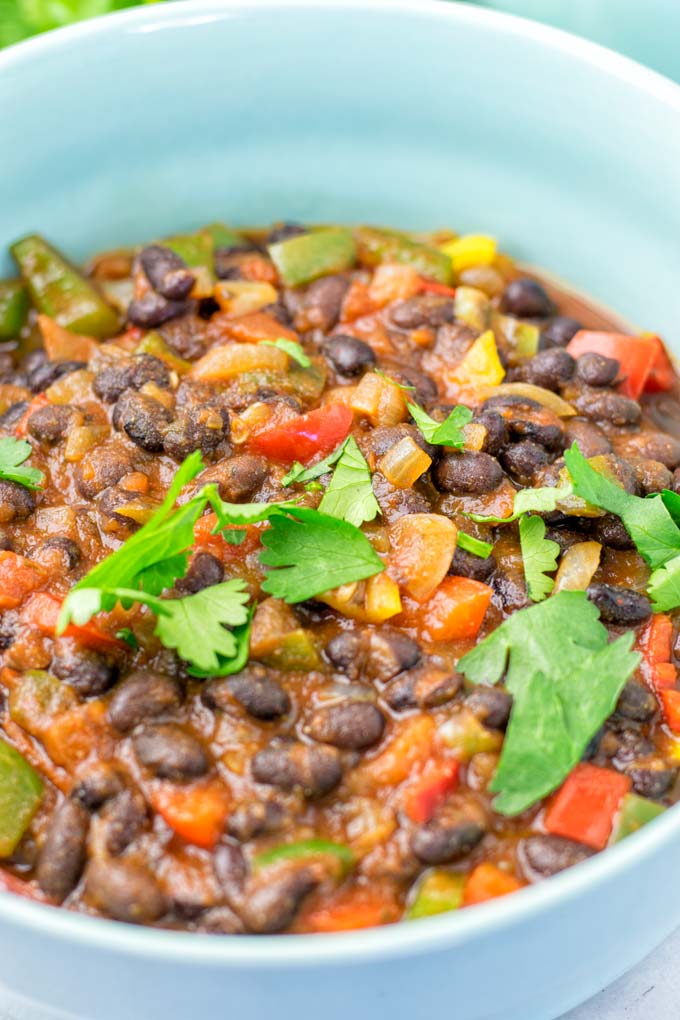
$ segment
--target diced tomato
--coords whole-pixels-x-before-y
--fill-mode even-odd
[[[582,843],[596,850],[604,849],[611,834],[615,818],[624,796],[629,792],[632,784],[630,777],[614,771],[583,763],[574,769],[552,800],[545,814],[544,824],[548,833]]]
[[[414,823],[423,824],[430,820],[449,794],[457,786],[460,764],[456,761],[429,761],[420,777],[406,787],[403,797],[404,812]]]
[[[401,782],[411,775],[414,769],[422,766],[432,755],[436,734],[434,721],[430,716],[420,715],[394,724],[394,735],[385,748],[374,758],[362,766],[362,775],[379,785],[393,786]]]
[[[421,277],[419,283],[419,290],[422,292],[432,293],[437,295],[448,296],[455,296],[455,288],[450,287],[436,281],[426,279]]]
[[[674,734],[680,735],[680,691],[672,689],[663,689],[658,692],[658,696],[662,706],[667,725]]]
[[[0,554],[0,609],[13,609],[20,605],[28,595],[45,583],[46,579],[46,574],[38,564],[22,556],[10,551],[2,550]]]
[[[40,393],[32,399],[23,415],[17,423],[14,430],[17,437],[22,438],[27,435],[27,424],[29,419],[34,412],[40,408],[47,406],[49,402],[44,393]]]
[[[35,627],[47,636],[55,637],[58,618],[61,610],[62,600],[48,593],[36,593],[31,596],[27,603],[22,615],[25,622]],[[126,648],[126,644],[98,626],[95,619],[82,626],[69,625],[64,632],[64,636],[75,639],[82,645],[96,650],[107,651]]]
[[[640,632],[637,642],[637,646],[648,664],[667,663],[671,661],[671,650],[673,627],[672,619],[664,614],[655,614]]]
[[[362,282],[358,280],[353,280],[345,295],[342,306],[340,321],[344,323],[349,322],[361,317],[372,314],[376,309],[375,305],[370,296],[368,284]]]
[[[272,316],[264,312],[255,312],[226,321],[224,329],[233,339],[243,342],[258,342],[262,340],[274,340],[280,338],[296,341],[299,339],[297,333],[282,324]]]
[[[231,806],[232,800],[230,792],[223,782],[215,778],[183,787],[173,783],[157,783],[148,793],[153,808],[173,831],[187,842],[211,850],[215,847],[224,829]]]
[[[650,681],[650,685],[657,694],[663,690],[673,688],[677,680],[677,671],[675,666],[669,662],[653,664],[649,675]]]
[[[285,463],[291,463],[296,460],[307,464],[316,454],[324,456],[336,448],[348,435],[353,421],[352,411],[346,406],[339,404],[329,404],[277,426],[261,431],[251,439],[250,445],[259,452],[275,460]]]
[[[400,916],[400,910],[394,898],[390,899],[384,890],[356,886],[345,890],[341,890],[324,905],[307,911],[301,918],[302,926],[305,931],[320,933],[338,932],[373,927],[397,921]]]
[[[492,863],[484,863],[479,865],[471,872],[466,881],[463,897],[463,906],[469,906],[507,895],[522,888],[522,883],[512,875],[504,871]]]
[[[620,372],[623,379],[618,388],[620,392],[627,396],[637,400],[643,391],[661,350],[660,342],[657,337],[631,336],[612,332],[579,330],[565,349],[575,358],[586,353],[593,352],[619,361],[621,367]]]
[[[665,392],[672,388],[676,379],[676,374],[671,361],[660,338],[654,337],[658,342],[657,354],[646,382],[645,387],[645,392]]]
[[[492,588],[484,583],[465,577],[450,576],[445,578],[427,601],[419,605],[410,599],[401,620],[408,626],[417,627],[430,641],[451,641],[471,639],[477,636],[492,597]]]

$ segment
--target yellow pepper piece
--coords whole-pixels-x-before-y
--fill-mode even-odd
[[[497,245],[495,239],[487,235],[469,234],[444,243],[439,246],[439,250],[451,258],[454,273],[458,273],[474,266],[490,265],[494,262],[497,252]]]
[[[461,362],[446,373],[447,397],[457,396],[461,400],[465,395],[477,398],[489,388],[499,385],[505,376],[505,371],[500,360],[493,331],[488,329],[475,340]]]

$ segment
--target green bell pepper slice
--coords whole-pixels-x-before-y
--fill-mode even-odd
[[[240,246],[247,244],[246,239],[242,236],[223,223],[218,222],[209,225],[204,228],[211,236],[213,243],[214,249],[223,248],[230,248]]]
[[[6,280],[0,282],[0,339],[9,339],[17,337],[26,322],[30,306],[28,291],[22,280]]]
[[[665,807],[648,799],[633,793],[627,793],[623,800],[613,842],[617,843],[628,837],[665,812]]]
[[[292,843],[280,845],[256,855],[253,862],[256,871],[281,861],[330,856],[335,858],[340,864],[343,876],[356,864],[355,853],[346,845],[322,839],[310,839]]]
[[[283,282],[288,286],[299,286],[309,283],[325,274],[341,272],[352,267],[356,260],[356,247],[351,231],[344,228],[333,227],[320,229],[269,245],[268,252]]]
[[[58,251],[38,235],[30,235],[19,240],[10,248],[28,290],[32,303],[38,311],[53,319],[61,326],[73,332],[102,339],[115,335],[120,329],[119,317],[89,280]]]
[[[205,268],[214,276],[214,241],[209,229],[205,228],[194,233],[177,235],[165,239],[160,243],[173,251],[181,258],[189,268]]]
[[[192,369],[192,363],[175,354],[169,347],[161,335],[155,332],[150,332],[145,335],[136,348],[135,353],[140,354],[144,353],[152,355],[162,361],[172,370],[176,371],[179,375],[183,375]]]
[[[284,635],[275,649],[261,658],[266,665],[279,669],[291,671],[307,671],[321,668],[322,663],[315,643],[309,631],[299,628]]]
[[[43,783],[38,773],[15,748],[3,740],[0,740],[0,857],[5,858],[11,856],[25,833],[41,802],[43,791]]]
[[[436,915],[460,908],[462,906],[466,875],[451,872],[441,869],[433,869],[425,874],[417,886],[414,896],[404,915],[404,919],[409,920]]]
[[[385,263],[392,262],[410,266],[423,276],[446,285],[451,285],[453,274],[451,259],[438,249],[415,241],[401,233],[369,227],[359,227],[354,232],[359,260],[365,264],[372,267]]]

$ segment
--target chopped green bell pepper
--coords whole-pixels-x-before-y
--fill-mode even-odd
[[[175,252],[185,263],[190,268],[206,268],[214,276],[214,244],[213,237],[207,227],[193,233],[178,235],[165,239],[160,243]]]
[[[205,229],[212,237],[214,248],[229,248],[247,244],[246,239],[224,224],[219,222],[208,225]]]
[[[469,709],[463,707],[460,711],[451,715],[449,719],[440,726],[439,731],[441,739],[446,746],[454,752],[454,757],[459,761],[466,763],[476,754],[497,752],[501,749],[503,738],[502,734],[498,731],[486,728]]]
[[[407,920],[432,916],[460,908],[462,904],[466,878],[464,874],[453,873],[442,869],[435,869],[425,873],[418,885],[413,898],[404,915]]]
[[[28,292],[24,283],[20,280],[0,281],[0,339],[9,339],[17,337],[26,322],[30,305]]]
[[[284,860],[296,860],[306,858],[316,858],[324,856],[335,857],[340,864],[344,876],[356,863],[356,859],[352,850],[346,845],[320,839],[310,839],[292,843],[280,845],[256,855],[253,861],[255,869],[261,869]]]
[[[32,303],[38,311],[53,319],[61,326],[73,332],[100,338],[110,337],[118,332],[120,325],[118,316],[88,279],[60,253],[38,235],[30,235],[16,242],[10,249],[18,265],[22,277],[27,286]]]
[[[27,829],[41,802],[43,791],[43,783],[38,773],[18,751],[4,740],[0,740],[0,857],[5,858],[13,853]]]
[[[376,266],[389,261],[410,266],[423,276],[450,286],[453,274],[451,259],[436,248],[413,241],[405,235],[396,232],[369,227],[358,227],[354,233],[360,261],[369,266]]]
[[[653,820],[665,811],[664,806],[633,793],[627,793],[623,800],[613,842],[617,843],[628,837]]]
[[[276,267],[283,282],[288,286],[297,286],[307,284],[325,274],[341,272],[352,267],[356,260],[356,247],[351,231],[344,228],[333,227],[316,230],[275,243],[268,247],[269,254]]]
[[[59,680],[51,674],[42,670],[30,670],[23,673],[13,685],[9,695],[9,711],[11,719],[33,736],[40,738],[57,715],[73,706],[76,702],[76,697],[73,689]]]
[[[192,367],[191,362],[184,360],[173,352],[159,333],[151,332],[146,334],[137,347],[135,353],[139,354],[144,353],[155,356],[166,364],[170,369],[175,371],[180,375],[186,374]]]
[[[293,671],[297,670],[306,671],[321,668],[321,662],[316,645],[309,631],[300,628],[283,635],[277,648],[261,658],[266,665],[280,669]]]

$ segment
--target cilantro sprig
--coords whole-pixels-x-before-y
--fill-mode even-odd
[[[39,469],[25,466],[25,462],[33,451],[31,446],[28,442],[11,437],[0,439],[0,479],[17,483],[34,490],[40,488],[44,481],[44,475]]]
[[[484,559],[489,557],[493,549],[493,544],[477,539],[463,531],[459,530],[457,538],[457,546],[463,550]]]
[[[519,814],[556,789],[580,760],[589,741],[613,711],[625,683],[640,663],[640,655],[631,651],[634,635],[631,631],[609,644],[607,631],[598,618],[598,611],[583,592],[564,591],[533,607],[516,612],[458,662],[458,667],[473,684],[496,684],[505,674],[505,686],[513,696],[513,708],[499,763],[489,789],[498,795],[494,802],[495,811],[508,816]]]
[[[500,517],[468,513],[464,515],[477,523],[492,524],[509,524],[521,518],[523,514],[531,512],[536,513],[547,513],[555,511],[559,502],[572,494],[574,490],[569,483],[558,487],[549,486],[537,488],[527,488],[517,491],[514,498],[513,513],[507,517]]]
[[[407,406],[410,414],[423,436],[430,444],[447,446],[458,449],[463,448],[465,441],[465,436],[462,430],[464,425],[468,424],[473,418],[473,414],[470,409],[462,405],[455,406],[444,421],[440,422],[435,420],[423,409],[412,403],[408,403]]]
[[[278,338],[275,340],[264,340],[260,341],[261,345],[276,347],[285,353],[299,365],[303,368],[307,368],[312,365],[312,361],[305,353],[302,347],[298,342],[290,340],[286,338]]]
[[[281,485],[286,488],[296,484],[302,484],[316,479],[329,472],[331,468],[341,457],[349,440],[346,439],[333,451],[324,458],[307,468],[296,460],[288,473],[281,479]]]
[[[319,511],[329,515],[346,521],[358,527],[363,523],[372,521],[381,511],[373,491],[369,467],[354,438],[350,436],[345,442],[343,451],[336,464],[331,480],[319,505]]]
[[[541,516],[522,516],[519,523],[520,544],[528,595],[533,602],[540,602],[550,594],[554,585],[554,580],[546,575],[556,570],[560,547],[557,542],[545,538],[546,526]]]

